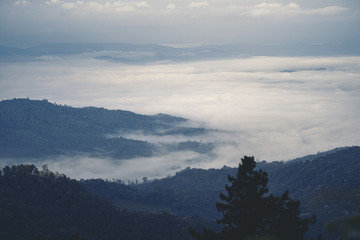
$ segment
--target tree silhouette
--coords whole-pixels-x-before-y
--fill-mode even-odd
[[[202,240],[218,239],[225,240],[254,239],[303,240],[309,225],[315,222],[315,216],[308,218],[300,218],[301,211],[299,209],[300,205],[300,201],[294,201],[290,199],[288,190],[280,196],[274,196],[268,193],[267,182],[268,184],[268,174],[261,170],[255,170],[256,164],[254,157],[245,156],[239,165],[236,177],[228,176],[230,184],[225,186],[226,194],[219,194],[222,201],[216,204],[217,210],[222,213],[223,217],[217,220],[218,224],[222,224],[223,228],[221,232],[217,233],[209,229],[204,229],[202,234],[190,229],[190,232],[193,237]]]

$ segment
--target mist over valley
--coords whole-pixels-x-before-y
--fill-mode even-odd
[[[265,56],[220,58],[210,52],[206,59],[194,58],[190,61],[170,61],[160,62],[151,58],[145,65],[141,59],[123,63],[99,59],[94,56],[105,47],[113,45],[93,44],[89,46],[80,44],[50,44],[36,49],[37,57],[24,60],[16,54],[11,57],[19,61],[9,60],[8,56],[2,55],[0,90],[2,100],[27,97],[36,100],[46,99],[60,108],[65,105],[77,108],[89,107],[100,115],[117,110],[128,111],[145,116],[134,130],[119,122],[110,129],[103,130],[99,139],[93,139],[91,150],[81,145],[82,140],[69,152],[56,150],[49,163],[52,168],[76,178],[96,177],[133,179],[145,176],[152,178],[167,176],[188,166],[206,168],[236,165],[242,155],[254,155],[260,160],[273,161],[286,160],[342,146],[359,145],[358,121],[359,117],[360,88],[359,81],[360,73],[359,56],[329,57],[296,56],[291,57]],[[120,140],[129,144],[137,144],[142,147],[131,153],[120,153],[103,147],[106,141],[116,145]],[[170,116],[167,128],[163,129],[151,124],[159,113]],[[169,47],[156,48],[152,45],[146,45],[147,49],[153,51],[169,51],[167,56],[175,56],[182,50]],[[142,45],[113,44],[117,48],[127,48],[142,49]],[[71,111],[60,119],[54,114],[55,121],[72,121]],[[92,131],[93,124],[82,132],[77,132],[83,139]],[[98,117],[96,128],[105,129]],[[43,145],[42,162],[46,151],[54,151],[44,148],[47,143]],[[3,154],[3,163],[12,162]],[[51,119],[46,124],[56,128]],[[147,116],[155,117],[148,123]],[[122,161],[113,161],[114,156]],[[47,113],[40,118],[48,118]],[[43,120],[38,119],[41,126]]]
[[[356,240],[360,239],[360,127],[360,2],[356,0],[299,0],[295,1],[233,0],[172,1],[161,0],[1,0],[0,8],[0,239],[13,240],[240,240],[256,239],[261,240]]]

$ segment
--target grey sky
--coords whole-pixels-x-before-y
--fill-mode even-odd
[[[22,46],[27,46],[47,42],[121,42],[144,43],[173,44],[216,44],[239,43],[278,44],[304,43],[311,44],[332,43],[353,44],[360,41],[359,25],[360,21],[360,2],[356,0],[320,0],[316,1],[306,0],[291,1],[277,0],[272,1],[260,0],[206,0],[202,1],[184,0],[140,0],[136,1],[122,0],[2,0],[0,4],[0,44]]]

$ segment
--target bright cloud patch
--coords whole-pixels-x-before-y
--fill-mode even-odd
[[[200,8],[209,7],[209,4],[206,2],[190,2],[192,3],[188,4],[188,7],[191,8]]]
[[[166,9],[171,9],[171,10],[176,8],[176,5],[174,4],[168,4],[166,7]]]
[[[327,7],[323,7],[325,8],[311,10],[310,13],[315,14],[327,15],[336,14],[347,11],[349,9],[337,6],[329,6]]]
[[[310,8],[306,9],[301,7],[299,4],[292,2],[288,4],[278,3],[280,2],[263,2],[253,5],[236,4],[229,5],[223,2],[215,1],[214,7],[206,1],[193,1],[188,3],[184,2],[180,4],[169,3],[165,5],[165,9],[176,9],[180,12],[184,11],[185,7],[193,9],[200,8],[206,8],[209,14],[212,14],[221,12],[225,14],[232,13],[235,9],[237,15],[244,15],[256,17],[270,15],[297,15],[301,14],[324,15],[338,14],[349,9],[339,6],[326,6],[322,8]],[[96,11],[133,11],[140,8],[151,8],[155,12],[161,13],[164,8],[164,5],[152,0],[150,5],[147,1],[121,1],[117,0],[109,1],[100,1],[96,0],[92,1],[86,1],[76,0],[72,1],[56,0],[51,0],[44,2],[48,5],[58,6],[65,10],[69,10]],[[23,5],[28,2],[25,0],[17,0],[14,5]]]
[[[273,15],[312,15],[317,14],[324,15],[337,14],[341,12],[345,11],[348,9],[342,7],[336,6],[330,6],[322,8],[316,9],[304,9],[300,7],[300,5],[293,3],[286,4],[278,3],[272,2],[274,3],[269,3],[263,2],[265,3],[258,4],[250,8],[246,13],[248,15],[256,17],[260,16]]]
[[[82,1],[71,1],[53,0],[52,0],[44,2],[48,5],[57,6],[58,6],[65,10],[69,10],[92,11],[107,11],[126,12],[133,11],[139,8],[148,8],[149,4],[145,1],[114,1],[110,2],[110,1],[105,2],[89,1],[90,2]]]
[[[21,5],[27,5],[28,4],[27,0],[19,0],[15,2],[14,5],[18,6]]]

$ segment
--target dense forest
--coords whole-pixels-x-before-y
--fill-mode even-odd
[[[40,171],[33,165],[19,165],[4,168],[0,173],[0,239],[59,239],[103,239],[190,239],[189,228],[199,231],[204,227],[218,231],[219,227],[214,222],[222,216],[216,209],[220,194],[224,194],[228,176],[236,175],[236,168],[224,167],[220,169],[184,169],[173,176],[157,180],[149,180],[145,177],[141,184],[125,184],[119,180],[113,181],[94,179],[75,181],[62,174],[51,172],[46,165]],[[323,239],[355,239],[359,236],[360,216],[360,161],[360,147],[348,147],[320,154],[311,160],[306,159],[286,162],[256,162],[256,168],[267,172],[269,179],[269,193],[279,195],[289,189],[291,199],[300,200],[301,217],[305,218],[316,214],[316,223],[310,226],[307,238],[322,234]]]
[[[85,154],[89,155],[111,157],[117,159],[127,159],[140,156],[147,157],[151,156],[159,151],[159,146],[149,142],[121,137],[121,133],[138,132],[151,135],[176,135],[191,136],[205,134],[208,130],[201,128],[184,127],[186,119],[163,114],[152,115],[154,116],[136,114],[132,112],[119,110],[110,110],[92,107],[76,108],[51,103],[46,100],[13,99],[0,101],[0,158],[31,158],[36,159],[64,155]],[[185,141],[177,143],[170,143],[165,146],[161,146],[161,150],[166,149],[169,151],[188,150],[203,153],[211,152],[213,144],[202,143],[194,141]]]
[[[304,215],[313,214],[317,215],[317,221],[310,229],[309,234],[322,233],[324,239],[336,239],[334,234],[328,233],[327,224],[360,215],[360,147],[350,147],[335,150],[320,154],[311,160],[307,160],[310,156],[295,161],[283,162],[257,162],[257,168],[266,171],[269,175],[269,188],[271,193],[278,195],[288,189],[291,197],[301,201],[301,208]],[[224,167],[220,169],[194,169],[188,168],[179,172],[174,176],[158,180],[150,181],[146,179],[144,183],[140,184],[125,185],[119,181],[107,181],[99,179],[85,180],[80,182],[84,187],[94,194],[111,202],[120,208],[153,212],[167,211],[177,215],[189,216],[196,215],[208,219],[215,219],[220,217],[215,206],[219,198],[219,194],[224,192],[224,187],[227,182],[227,175],[234,176],[236,173],[236,168]]]
[[[132,212],[125,210],[119,210],[108,202],[94,196],[85,190],[77,181],[69,179],[64,175],[51,172],[45,167],[41,172],[33,165],[20,165],[4,168],[0,175],[0,239],[17,240],[27,239],[31,240],[50,239],[69,239],[73,236],[80,236],[86,240],[130,239],[155,239],[160,240],[177,239],[181,240],[190,239],[188,232],[190,226],[198,229],[208,224],[199,218],[187,217],[176,217],[167,213],[155,214],[140,212]]]

